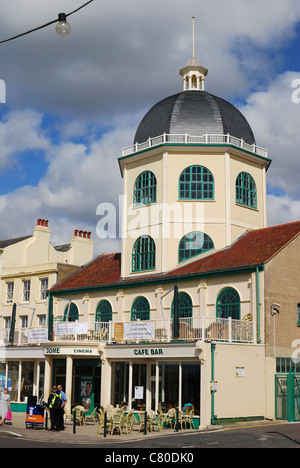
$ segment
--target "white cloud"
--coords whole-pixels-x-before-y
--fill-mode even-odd
[[[30,110],[11,111],[4,117],[0,123],[0,171],[3,172],[8,169],[12,169],[17,163],[19,154],[30,149],[31,151],[38,150],[46,150],[49,146],[48,140],[46,137],[41,127],[43,117],[41,113],[37,111],[29,109]]]
[[[95,253],[101,253],[105,251],[111,251],[113,245],[119,251],[119,240],[99,240],[96,236],[96,227],[98,220],[96,214],[97,206],[101,203],[113,203],[118,214],[119,195],[123,192],[122,181],[118,164],[118,158],[121,154],[122,142],[128,140],[134,129],[125,126],[111,131],[100,138],[86,145],[67,142],[47,148],[47,158],[49,165],[45,175],[36,186],[25,186],[0,197],[1,238],[16,236],[30,233],[37,218],[49,219],[52,229],[53,240],[55,244],[68,242],[67,231],[71,235],[74,229],[88,230],[92,232],[95,245]]]

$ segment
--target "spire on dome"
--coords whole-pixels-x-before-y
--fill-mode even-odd
[[[207,76],[208,70],[202,66],[198,59],[195,58],[195,30],[194,25],[195,21],[195,17],[193,17],[193,57],[189,60],[184,68],[180,69],[180,75],[183,76],[183,91],[194,91],[192,90],[201,91],[205,91],[205,76]]]

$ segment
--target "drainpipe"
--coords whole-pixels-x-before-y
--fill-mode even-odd
[[[261,343],[260,330],[260,293],[259,274],[259,267],[256,267],[256,291],[257,309],[257,343]]]
[[[212,343],[211,346],[211,381],[213,382],[215,379],[215,358],[214,351],[215,353],[216,344]],[[213,425],[215,424],[214,409],[214,398],[215,394],[214,390],[211,390],[211,424]]]

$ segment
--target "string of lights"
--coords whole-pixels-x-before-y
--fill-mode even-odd
[[[58,14],[58,19],[56,19],[36,28],[35,28],[23,33],[2,41],[0,41],[0,44],[5,43],[39,30],[49,26],[50,25],[57,23],[56,28],[56,30],[57,34],[63,37],[67,36],[71,31],[71,27],[69,23],[68,23],[66,19],[71,15],[77,12],[95,0],[89,0],[89,1],[73,11],[67,14],[63,13]]]

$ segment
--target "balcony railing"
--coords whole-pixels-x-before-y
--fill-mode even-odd
[[[127,322],[93,322],[89,323],[73,322],[66,322],[55,324],[53,331],[53,342],[63,342],[114,343],[118,344],[151,342],[166,343],[174,341],[185,342],[205,341],[239,343],[255,343],[256,333],[256,326],[254,321],[227,319],[206,317],[180,319],[177,332],[178,336],[174,336],[174,324],[172,319],[162,320]],[[32,330],[28,328],[15,329],[13,344],[9,342],[9,329],[1,330],[0,337],[3,345],[23,346],[37,344],[47,341],[48,331],[46,328]]]
[[[214,145],[218,144],[231,145],[251,152],[259,156],[266,158],[268,157],[267,150],[255,144],[251,145],[247,143],[242,139],[237,138],[228,134],[205,134],[201,136],[192,136],[188,134],[163,134],[163,135],[148,139],[146,142],[139,143],[123,148],[122,152],[122,156],[125,157],[138,152],[164,144],[199,144]]]

